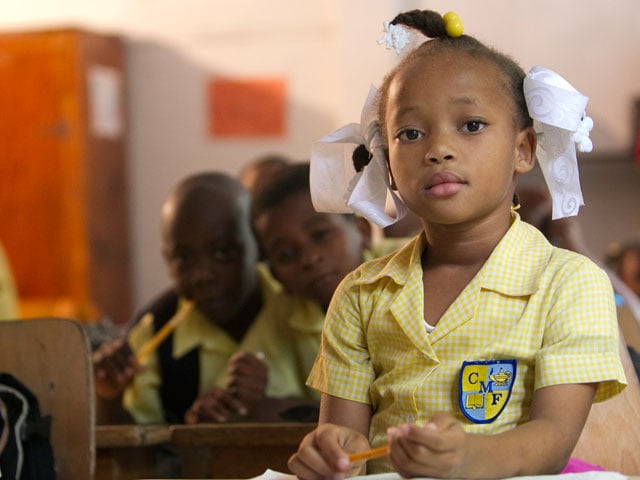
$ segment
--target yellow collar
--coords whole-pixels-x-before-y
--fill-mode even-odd
[[[513,296],[528,295],[536,291],[540,276],[550,258],[554,248],[536,228],[520,220],[518,213],[513,211],[511,226],[480,271],[482,288]],[[392,255],[369,262],[354,273],[354,283],[363,285],[376,282],[384,277],[389,277],[399,285],[406,285],[409,280],[409,274],[417,268],[421,270],[421,256],[427,245],[424,231]],[[509,281],[504,283],[504,275],[497,274],[509,270]]]

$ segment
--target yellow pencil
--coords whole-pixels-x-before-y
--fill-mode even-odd
[[[154,352],[158,347],[187,315],[176,315],[159,330],[149,341],[144,344],[136,354],[137,360],[140,364],[144,364],[150,354]]]
[[[387,455],[389,453],[389,449],[388,445],[386,446],[380,447],[356,453],[349,455],[349,461],[353,462],[375,458]]]

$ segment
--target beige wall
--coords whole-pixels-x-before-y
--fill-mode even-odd
[[[23,0],[3,5],[0,29],[9,30],[72,25],[124,36],[128,54],[129,137],[132,243],[136,305],[145,301],[166,285],[167,279],[159,252],[158,213],[165,194],[177,179],[198,169],[213,168],[233,173],[257,155],[277,151],[300,159],[308,157],[309,143],[346,122],[357,121],[370,83],[379,84],[383,74],[396,62],[396,55],[375,44],[381,33],[381,23],[399,11],[417,7],[456,10],[461,16],[467,32],[515,56],[526,70],[537,63],[558,71],[592,99],[587,110],[597,123],[592,136],[599,158],[584,160],[583,177],[587,206],[581,219],[594,252],[601,253],[608,242],[640,230],[639,200],[640,182],[637,170],[618,153],[631,148],[632,100],[640,95],[640,1],[618,0],[614,3],[594,0],[487,0],[479,1],[319,0],[312,2],[289,0],[252,1],[248,0],[114,0],[107,2],[95,0]],[[205,80],[216,75],[247,77],[283,76],[289,84],[288,130],[284,138],[235,141],[210,139],[205,132]]]

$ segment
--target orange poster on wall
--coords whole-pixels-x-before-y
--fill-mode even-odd
[[[208,130],[210,135],[214,137],[256,137],[263,136],[280,137],[285,135],[286,127],[286,82],[282,79],[241,79],[215,78],[208,83]]]

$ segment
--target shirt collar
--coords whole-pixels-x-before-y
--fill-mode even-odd
[[[513,296],[528,295],[536,291],[540,277],[552,253],[553,247],[535,227],[521,221],[518,212],[513,212],[510,227],[480,271],[482,288]],[[421,269],[421,257],[426,245],[426,238],[423,232],[394,253],[368,263],[365,268],[361,268],[354,273],[354,283],[363,285],[376,282],[384,277],[389,277],[399,285],[406,285],[411,271],[416,268]],[[505,281],[505,272],[508,272],[508,281]]]
[[[266,305],[273,298],[279,295],[283,290],[282,285],[276,280],[267,264],[263,262],[259,262],[257,265],[257,270],[263,298],[263,305]]]
[[[525,222],[521,221],[518,213],[514,212],[511,226],[503,238],[498,244],[481,270],[482,278],[482,288],[513,296],[530,295],[537,290],[540,278],[550,259],[554,247],[547,240],[539,230]]]
[[[322,330],[325,316],[325,313],[317,302],[310,299],[299,296],[289,297],[291,308],[288,320],[288,324],[293,330],[308,333],[315,333],[319,334]]]
[[[188,316],[174,329],[173,350],[172,354],[174,358],[179,358],[195,348],[202,348],[209,351],[233,351],[236,347],[236,342],[219,327],[210,321],[194,307],[192,303],[180,298],[178,309],[176,315],[183,315]]]

